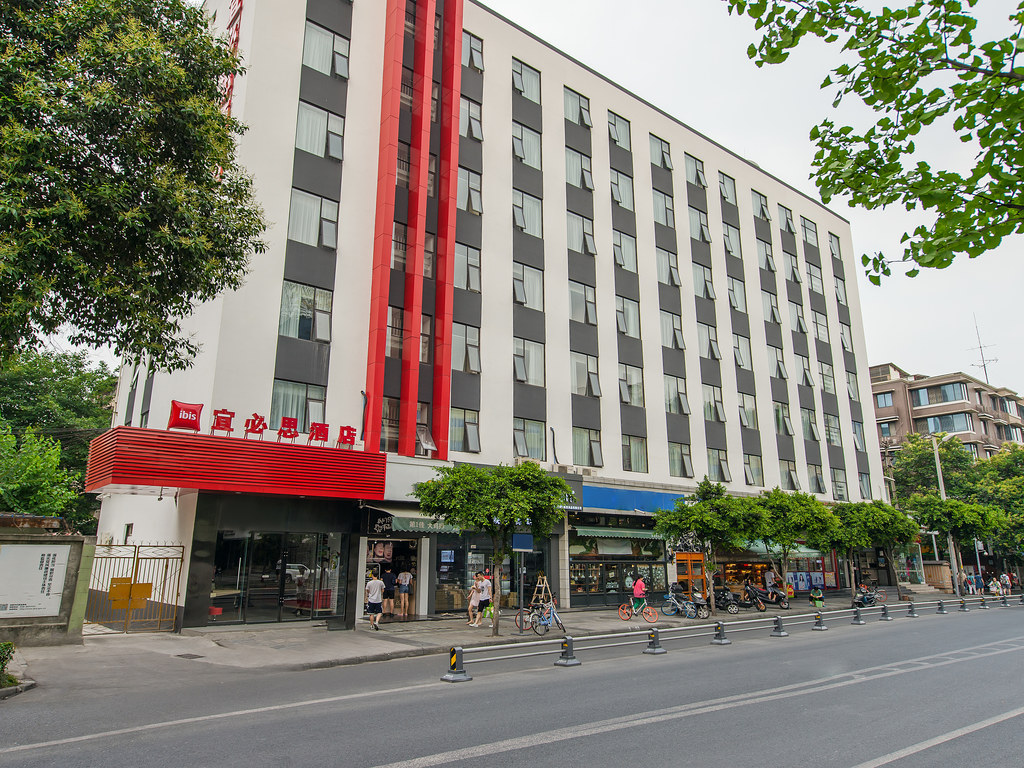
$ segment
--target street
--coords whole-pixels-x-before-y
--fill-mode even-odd
[[[1024,671],[1024,609],[1012,608],[881,622],[870,616],[866,626],[851,626],[847,617],[830,621],[827,633],[791,625],[789,638],[769,638],[767,630],[731,635],[731,646],[711,646],[706,638],[664,642],[669,653],[658,656],[641,655],[642,645],[580,653],[581,667],[553,668],[551,656],[467,665],[473,681],[455,684],[440,682],[447,658],[430,656],[307,672],[265,673],[201,666],[184,658],[147,659],[146,667],[88,669],[85,655],[78,658],[84,669],[0,704],[0,766],[254,766],[273,765],[400,766],[469,765],[484,762],[515,766],[681,765],[898,766],[970,765],[974,768],[1021,765],[1023,701],[1019,682]]]

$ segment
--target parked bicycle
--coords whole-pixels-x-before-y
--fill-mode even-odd
[[[667,616],[680,614],[687,618],[707,618],[710,614],[710,610],[702,597],[699,602],[692,596],[687,596],[678,585],[672,585],[670,592],[666,595],[660,611]]]
[[[646,621],[650,623],[656,623],[658,615],[656,610],[648,604],[646,596],[640,600],[638,605],[630,601],[619,606],[618,613],[620,619],[627,621],[639,614]]]
[[[862,583],[858,585],[857,594],[867,599],[862,600],[867,604],[884,603],[887,599],[887,594],[885,590],[876,586],[872,586]]]
[[[539,635],[545,635],[553,624],[561,631],[565,633],[565,629],[556,610],[554,601],[551,601],[534,607],[530,614],[529,621],[534,632]]]

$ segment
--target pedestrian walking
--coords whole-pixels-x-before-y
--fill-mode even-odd
[[[486,615],[490,615],[492,628],[494,624],[493,609],[491,597],[492,582],[481,572],[476,572],[480,579],[478,586],[480,596],[478,605],[479,611],[474,626],[478,627],[481,626],[481,619]]]
[[[399,616],[405,617],[410,614],[410,609],[409,602],[413,577],[412,573],[408,570],[404,570],[397,575],[397,585],[399,604]]]
[[[471,626],[476,625],[478,615],[478,609],[480,597],[479,583],[481,575],[478,571],[474,576],[473,581],[467,593],[469,601],[468,606],[468,615],[469,621],[466,623]]]
[[[394,609],[395,589],[397,580],[390,564],[386,564],[381,579],[384,583],[383,596],[383,616],[394,616]]]
[[[380,579],[371,571],[367,574],[369,578],[366,584],[365,589],[366,613],[368,614],[371,625],[375,631],[379,630],[379,623],[383,612],[382,608],[383,602],[384,582]]]
[[[1005,571],[1000,574],[999,580],[1001,591],[1001,595],[1008,596],[1011,594],[1011,581],[1009,575]]]

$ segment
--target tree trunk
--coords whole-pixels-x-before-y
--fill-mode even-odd
[[[499,635],[499,611],[501,592],[501,566],[503,557],[496,554],[492,558],[492,637]]]
[[[851,608],[853,608],[856,594],[856,582],[853,563],[853,554],[854,550],[852,548],[846,552],[846,565],[845,563],[848,586],[851,588]]]
[[[711,563],[709,559],[705,559],[704,570],[707,580],[709,586],[708,591],[708,602],[712,615],[717,615],[717,609],[714,592],[714,574],[709,567]],[[723,587],[724,585],[724,578],[723,580]]]
[[[896,591],[896,600],[899,601],[902,599],[902,594],[899,585],[898,573],[897,573],[893,556],[893,549],[890,545],[883,548],[887,562],[887,570],[891,575]]]

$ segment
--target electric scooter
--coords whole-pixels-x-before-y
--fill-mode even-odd
[[[774,586],[767,590],[763,590],[751,584],[749,582],[745,588],[752,599],[755,596],[759,598],[761,602],[767,605],[775,605],[783,609],[789,609],[789,602],[788,598],[784,592],[778,588]]]
[[[742,606],[740,601],[734,592],[728,589],[715,590],[715,600],[716,608],[725,610],[731,614],[737,614]],[[744,607],[752,607],[752,603]]]

